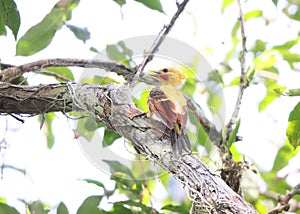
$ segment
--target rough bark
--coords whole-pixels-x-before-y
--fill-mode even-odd
[[[132,102],[130,95],[130,91],[128,87],[114,84],[110,84],[105,86],[93,85],[83,85],[74,83],[42,85],[36,86],[19,86],[6,83],[0,83],[0,114],[26,114],[33,115],[57,111],[65,113],[72,111],[83,111],[88,112],[107,127],[117,132],[132,142],[137,152],[142,155],[158,164],[169,172],[187,188],[193,201],[193,213],[257,213],[252,206],[230,188],[226,184],[219,175],[211,171],[197,156],[192,154],[184,156],[180,158],[174,156],[167,139],[161,138],[164,128],[163,124],[157,121],[147,118],[145,114],[137,109]]]

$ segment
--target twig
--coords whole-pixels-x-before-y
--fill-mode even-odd
[[[290,205],[289,202],[292,198],[292,197],[296,195],[300,195],[300,182],[299,184],[292,188],[292,190],[287,192],[286,195],[282,196],[278,196],[277,198],[278,202],[279,202],[277,206],[267,213],[270,214],[275,214],[280,213],[284,211],[288,211],[290,209]]]
[[[26,122],[22,119],[18,117],[13,114],[10,114],[10,116],[11,116],[18,121],[22,123]]]
[[[187,102],[188,107],[191,112],[196,118],[200,123],[207,134],[214,145],[219,146],[222,139],[222,135],[217,129],[213,123],[207,119],[207,118],[201,110],[194,101],[187,97],[185,97]]]
[[[139,78],[140,77],[143,70],[147,64],[148,63],[152,60],[154,55],[158,50],[159,47],[165,39],[165,38],[172,28],[174,26],[175,22],[179,16],[183,11],[186,5],[189,1],[190,0],[184,0],[180,5],[177,1],[177,4],[176,2],[178,9],[176,12],[173,16],[169,24],[163,26],[163,27],[157,36],[151,47],[147,52],[142,62],[138,67],[137,71],[131,83],[132,88],[134,85],[135,87],[136,82]]]
[[[130,80],[133,78],[134,72],[131,68],[126,67],[125,65],[114,62],[110,62],[98,60],[73,59],[65,58],[57,59],[45,59],[34,62],[29,63],[22,65],[8,68],[0,72],[0,82],[10,82],[15,79],[28,72],[34,72],[38,73],[40,71],[44,68],[51,67],[75,67],[94,68],[98,68],[103,69],[107,71],[114,72],[120,75],[123,75],[126,79]]]
[[[6,164],[2,164],[0,167],[1,173],[1,179],[3,179],[3,173],[4,169],[11,169],[19,172],[25,175],[26,175],[26,171],[27,170],[23,169],[10,165]]]
[[[49,70],[42,69],[40,70],[36,73],[40,73],[55,77],[55,78],[60,79],[67,82],[69,81],[73,81],[72,80],[59,74]]]
[[[242,98],[244,93],[244,89],[246,88],[246,70],[245,72],[246,54],[247,50],[246,45],[246,38],[244,24],[244,19],[242,10],[240,0],[237,0],[238,5],[239,9],[239,17],[240,25],[242,40],[242,51],[240,59],[241,70],[240,79],[239,91],[237,99],[233,113],[230,120],[227,125],[228,132],[229,134],[231,129],[232,131],[232,125],[235,124],[236,121],[238,117],[241,105]]]

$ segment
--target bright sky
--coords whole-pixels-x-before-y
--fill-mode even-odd
[[[85,157],[76,141],[70,127],[70,122],[62,114],[58,114],[54,122],[55,146],[49,151],[46,147],[45,137],[40,129],[36,118],[28,118],[23,125],[13,119],[4,117],[0,118],[0,138],[2,137],[7,118],[8,120],[8,130],[5,137],[8,143],[8,149],[2,151],[1,161],[28,170],[28,175],[24,176],[17,172],[8,169],[4,171],[3,178],[0,182],[1,195],[7,199],[9,204],[17,207],[20,211],[24,211],[24,206],[16,198],[25,199],[26,201],[41,200],[52,205],[64,201],[69,209],[70,213],[75,213],[79,204],[88,196],[94,194],[103,194],[94,186],[75,179],[82,178],[100,179],[107,186],[112,188],[113,183],[109,179],[109,177],[100,171]],[[73,13],[73,17],[70,23],[79,26],[88,28],[91,33],[92,38],[85,44],[75,38],[73,34],[65,27],[57,33],[51,45],[46,49],[30,57],[21,57],[15,56],[15,43],[11,34],[6,37],[0,37],[0,54],[1,62],[19,64],[46,58],[92,58],[96,55],[88,50],[91,46],[101,50],[107,45],[131,37],[157,34],[176,9],[175,1],[162,0],[163,7],[166,15],[148,9],[140,4],[130,0],[122,9],[123,19],[118,5],[110,0],[101,1],[95,0],[82,1]],[[284,141],[288,114],[298,100],[285,97],[280,98],[263,114],[257,113],[257,104],[263,97],[265,90],[261,84],[250,88],[246,91],[241,112],[242,121],[241,132],[244,140],[236,144],[240,151],[251,156],[252,160],[259,164],[263,169],[268,170],[272,165],[277,149]],[[189,44],[197,49],[201,50],[213,67],[223,60],[224,53],[228,51],[231,46],[230,39],[232,27],[238,17],[238,9],[234,4],[225,12],[226,16],[221,16],[220,9],[214,1],[206,1],[204,5],[201,1],[191,0],[186,9],[169,35]],[[269,0],[254,0],[246,2],[245,11],[264,8],[265,16],[280,21],[276,25],[272,25],[267,29],[256,22],[247,22],[246,31],[249,45],[258,38],[268,38],[271,44],[280,44],[288,39],[294,39],[300,26],[289,27],[286,19],[281,16],[276,17],[276,10]],[[23,35],[29,28],[40,21],[51,9],[56,2],[52,0],[30,0],[24,1],[16,0],[22,19],[19,37]],[[289,84],[298,87],[300,76],[290,71],[286,66],[282,65],[288,75],[280,79],[283,84]],[[226,110],[232,109],[235,99],[236,88],[225,90]],[[49,79],[41,78],[31,74],[29,80],[34,84],[49,83]],[[285,36],[277,33],[278,29],[290,29]],[[290,166],[295,168],[300,159],[298,154],[298,159],[294,159]],[[238,62],[232,64],[238,73],[239,66]],[[82,69],[76,69],[78,78]],[[295,183],[296,178],[290,181]],[[233,77],[227,77],[229,81]],[[280,108],[280,116],[277,114]]]

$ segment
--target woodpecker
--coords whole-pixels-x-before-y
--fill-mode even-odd
[[[160,121],[166,126],[169,131],[169,135],[172,148],[175,153],[183,154],[183,151],[189,153],[191,152],[191,145],[188,137],[186,133],[186,125],[188,117],[187,110],[187,104],[185,98],[179,89],[186,79],[186,75],[174,68],[164,68],[157,71],[148,71],[146,75],[154,77],[160,81],[161,85],[158,87],[153,88],[150,92],[147,102],[149,108],[148,117],[151,117]]]

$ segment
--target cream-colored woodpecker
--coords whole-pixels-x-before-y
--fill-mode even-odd
[[[186,79],[186,75],[174,68],[164,68],[157,71],[148,71],[146,75],[154,77],[161,81],[161,86],[153,88],[150,92],[147,103],[149,108],[148,116],[158,120],[162,122],[168,129],[169,134],[172,147],[174,152],[181,154],[184,152],[191,152],[191,146],[190,142],[186,133],[186,125],[188,117],[187,104],[185,98],[181,92],[180,93],[179,87],[184,83]]]

